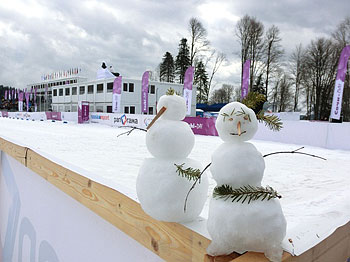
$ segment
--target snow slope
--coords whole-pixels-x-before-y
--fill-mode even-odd
[[[337,228],[350,221],[350,151],[330,150],[314,147],[307,147],[301,151],[325,157],[327,161],[296,154],[281,154],[265,157],[266,167],[262,184],[271,186],[282,195],[281,203],[287,222],[287,234],[283,244],[284,249],[289,252],[298,255],[311,248],[331,234]],[[146,148],[144,131],[134,130],[129,136],[124,135],[119,137],[117,135],[127,131],[127,128],[118,128],[95,124],[78,124],[44,121],[30,121],[4,118],[0,118],[0,136],[21,145],[27,146],[46,157],[97,182],[104,184],[121,192],[133,199],[137,200],[135,187],[136,179],[140,165],[145,157],[152,157]],[[216,137],[197,135],[195,145],[189,157],[199,161],[205,166],[211,161],[211,154],[221,142],[220,138]],[[262,154],[279,151],[288,151],[298,149],[300,145],[285,144],[254,140],[252,142]],[[209,238],[206,228],[206,219],[208,212],[208,205],[207,201],[199,219],[185,225]],[[215,181],[209,176],[209,187],[208,200],[215,186]]]

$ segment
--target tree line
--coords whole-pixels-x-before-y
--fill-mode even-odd
[[[242,71],[244,62],[249,59],[251,63],[250,72],[250,85],[249,90],[263,94],[270,105],[271,110],[276,112],[287,111],[301,111],[306,114],[306,119],[327,120],[330,114],[331,107],[338,62],[341,51],[350,41],[350,16],[343,19],[328,37],[318,37],[314,39],[306,46],[297,43],[291,54],[287,55],[282,45],[281,32],[277,26],[273,25],[266,29],[263,23],[254,17],[246,15],[239,20],[234,29],[234,39],[238,41],[240,50],[234,50],[240,58]],[[225,55],[212,48],[207,38],[207,32],[202,23],[196,18],[191,18],[188,23],[189,39],[183,38],[179,42],[178,53],[174,59],[170,52],[166,52],[158,68],[160,81],[183,83],[184,73],[188,66],[195,65],[194,83],[197,87],[197,103],[225,103],[240,100],[240,86],[236,86],[226,83],[220,89],[212,90],[214,76],[225,60]],[[342,109],[343,121],[350,121],[350,78],[348,69],[345,81],[344,88]]]

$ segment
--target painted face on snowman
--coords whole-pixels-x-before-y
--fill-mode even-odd
[[[258,127],[257,119],[254,111],[243,104],[237,102],[233,102],[224,106],[220,111],[218,117],[216,121],[216,128],[221,139],[226,142],[241,142],[249,140],[254,136],[257,131]]]

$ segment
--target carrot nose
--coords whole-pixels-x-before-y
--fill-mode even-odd
[[[241,134],[241,123],[240,120],[237,124],[237,131],[239,137]]]

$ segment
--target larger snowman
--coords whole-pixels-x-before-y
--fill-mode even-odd
[[[191,129],[187,123],[182,121],[186,115],[186,104],[185,99],[170,91],[168,95],[162,96],[159,100],[157,107],[157,112],[164,112],[160,117],[148,130],[146,136],[146,147],[153,157],[145,159],[139,170],[136,186],[137,194],[141,206],[146,213],[158,220],[170,222],[186,222],[194,220],[200,213],[207,198],[208,186],[208,180],[205,172],[201,177],[200,181],[188,197],[186,210],[184,207],[186,196],[195,181],[179,175],[177,166],[181,166],[182,169],[192,168],[202,170],[202,166],[199,162],[188,157],[194,145],[194,135]]]
[[[275,191],[271,190],[265,192],[261,186],[265,165],[262,155],[257,150],[254,145],[246,141],[251,139],[257,131],[257,120],[254,111],[239,102],[232,102],[223,107],[220,111],[216,122],[216,126],[219,136],[224,142],[216,149],[212,155],[211,173],[217,184],[210,203],[207,228],[212,240],[207,250],[208,254],[216,256],[236,252],[241,253],[248,251],[263,252],[267,258],[274,262],[281,261],[282,254],[281,241],[285,238],[286,222],[282,210]],[[241,192],[242,196],[232,194],[230,192]],[[248,194],[251,189],[252,193]]]

